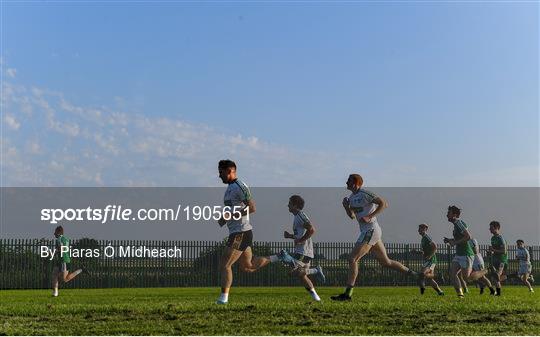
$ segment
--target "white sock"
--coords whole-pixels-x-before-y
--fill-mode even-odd
[[[73,272],[74,277],[75,276],[79,275],[82,271],[82,269],[79,269]]]
[[[219,301],[224,302],[228,302],[228,295],[230,294],[226,293],[221,293],[220,298],[219,296]]]
[[[306,275],[313,275],[318,273],[318,270],[315,268],[310,268],[306,270]]]
[[[58,296],[58,288],[54,288],[53,291],[53,296],[56,296],[54,297]]]
[[[273,255],[269,256],[269,259],[271,263],[274,263],[279,261],[279,257],[276,255]]]
[[[317,293],[316,293],[315,289],[311,289],[310,291],[309,289],[309,292],[313,300],[318,301],[320,301],[321,300]]]

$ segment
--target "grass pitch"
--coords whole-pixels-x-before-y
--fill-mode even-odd
[[[53,299],[49,290],[28,290],[0,291],[0,334],[17,335],[259,335],[506,335],[540,335],[540,293],[530,294],[525,287],[503,287],[503,297],[479,295],[477,289],[471,289],[471,293],[464,299],[458,299],[451,288],[445,287],[446,296],[439,298],[432,289],[427,289],[425,295],[421,296],[416,288],[356,288],[352,302],[337,303],[330,300],[328,296],[342,292],[341,288],[320,288],[319,292],[324,303],[313,303],[302,287],[290,288],[233,288],[228,306],[220,306],[213,304],[219,293],[219,288],[161,288],[139,289],[86,289],[60,290],[60,297]]]

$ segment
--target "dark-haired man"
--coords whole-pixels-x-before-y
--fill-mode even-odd
[[[228,185],[224,197],[224,204],[230,208],[228,213],[224,211],[223,215],[217,223],[221,226],[227,225],[229,231],[229,235],[224,253],[221,258],[220,264],[221,280],[221,293],[216,303],[225,305],[228,301],[228,297],[233,278],[232,267],[238,260],[240,264],[240,270],[244,272],[254,272],[272,262],[278,262],[279,259],[277,255],[262,257],[253,256],[251,247],[253,242],[252,227],[250,222],[249,215],[255,212],[256,208],[249,187],[243,182],[237,178],[236,165],[232,160],[221,160],[218,165],[219,176],[224,184]],[[241,213],[241,217],[235,216],[235,214],[239,209]]]
[[[293,224],[293,233],[284,232],[284,238],[294,240],[294,252],[292,257],[286,251],[282,250],[280,254],[280,259],[291,267],[291,274],[299,278],[314,301],[321,301],[315,289],[313,284],[307,275],[312,275],[317,276],[320,282],[325,283],[325,276],[322,270],[322,267],[318,266],[311,268],[311,262],[314,257],[314,251],[312,237],[315,232],[315,228],[310,220],[303,210],[305,203],[304,199],[299,195],[291,195],[287,206],[290,213],[294,215]]]
[[[447,220],[453,224],[453,239],[444,238],[444,242],[456,247],[456,253],[452,261],[450,274],[457,294],[460,298],[464,297],[463,291],[459,277],[459,273],[461,273],[465,281],[472,282],[477,280],[486,274],[487,270],[475,271],[472,270],[472,266],[474,258],[474,253],[469,241],[471,237],[467,224],[459,218],[462,210],[455,206],[449,206],[447,213]]]
[[[524,240],[519,239],[516,241],[517,247],[516,258],[518,259],[519,263],[518,276],[525,286],[527,286],[530,292],[533,293],[534,291],[530,282],[529,278],[532,272],[532,265],[530,261],[530,254],[525,245]]]
[[[423,259],[422,269],[420,273],[419,285],[421,294],[423,295],[425,291],[425,285],[426,279],[437,293],[439,295],[444,295],[443,291],[434,279],[435,276],[434,271],[437,263],[437,259],[436,254],[437,247],[435,243],[427,233],[429,226],[425,223],[421,223],[418,228],[418,232],[422,238],[421,240],[421,244]]]
[[[82,269],[78,269],[71,273],[69,273],[69,265],[71,261],[69,250],[69,239],[64,234],[64,230],[62,226],[57,226],[54,231],[55,243],[55,250],[54,265],[52,273],[52,278],[53,296],[57,297],[59,293],[58,291],[59,283],[60,281],[66,283],[73,279],[82,272]]]
[[[501,281],[503,281],[503,275],[505,267],[508,263],[507,246],[505,239],[502,236],[500,232],[502,227],[498,221],[492,221],[489,225],[489,229],[492,235],[491,241],[491,245],[489,248],[489,252],[491,253],[492,275],[495,282],[496,290],[496,296],[501,296]]]

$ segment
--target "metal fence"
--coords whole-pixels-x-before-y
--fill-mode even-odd
[[[64,286],[68,288],[153,287],[190,287],[219,286],[219,258],[224,248],[224,242],[208,241],[98,241],[91,238],[71,241],[72,251],[86,252],[93,251],[93,257],[86,256],[72,257],[71,270],[81,267],[89,271]],[[0,289],[17,289],[50,288],[53,262],[40,256],[41,246],[54,248],[53,241],[32,239],[0,239]],[[322,266],[327,278],[326,286],[342,286],[346,283],[348,268],[347,256],[353,247],[353,243],[323,243],[314,243],[315,258],[312,264]],[[360,275],[357,281],[358,286],[379,286],[416,285],[415,280],[395,271],[380,266],[373,255],[369,254],[360,261]],[[234,284],[242,286],[292,286],[299,285],[299,281],[288,274],[288,269],[279,263],[275,263],[263,268],[254,273],[244,273],[233,267]],[[422,263],[419,244],[385,244],[389,258],[400,261],[414,270],[420,270]],[[120,247],[158,249],[180,248],[181,256],[171,257],[105,257],[105,250],[119,252]],[[438,263],[436,271],[438,281],[448,284],[448,271],[454,252],[451,247],[440,244],[437,253]],[[282,249],[292,251],[292,242],[255,242],[253,249],[255,255],[265,256],[277,253]],[[533,265],[533,274],[540,280],[540,246],[528,247]],[[509,246],[509,272],[516,272],[518,268],[515,246]],[[485,252],[489,246],[481,245],[481,251]],[[518,280],[508,279],[507,283],[517,283]],[[100,257],[95,257],[95,251],[100,253]]]

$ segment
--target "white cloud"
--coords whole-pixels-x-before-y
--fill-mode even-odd
[[[17,70],[13,68],[8,68],[6,71],[6,73],[9,77],[14,78],[16,77]]]
[[[15,118],[15,117],[9,114],[6,114],[4,118],[5,122],[10,128],[14,130],[18,130],[19,129],[21,125]]]
[[[306,153],[291,150],[282,146],[265,142],[255,136],[220,132],[208,125],[191,123],[176,118],[154,117],[117,111],[107,107],[82,107],[70,102],[60,93],[34,87],[29,88],[7,84],[10,89],[4,100],[6,107],[15,114],[6,116],[5,122],[13,129],[24,123],[25,129],[32,130],[31,140],[21,144],[25,150],[25,156],[11,156],[9,160],[18,160],[18,165],[5,165],[5,185],[78,186],[209,186],[220,185],[216,171],[217,160],[230,157],[238,162],[240,172],[253,185],[314,185],[321,180],[313,180],[313,174],[305,174],[318,169],[322,175],[332,174],[332,163],[325,160],[337,155],[332,154]],[[34,175],[25,180],[23,166],[33,168]],[[44,149],[47,149],[47,159],[43,161]]]
[[[35,141],[28,141],[26,144],[26,149],[27,153],[35,155],[44,153],[39,143]]]
[[[5,186],[211,186],[222,185],[217,177],[217,163],[219,159],[229,158],[237,161],[240,176],[253,186],[343,186],[349,173],[361,171],[370,186],[538,186],[538,167],[500,169],[492,172],[462,175],[460,180],[437,176],[437,172],[425,172],[423,168],[397,164],[392,167],[377,167],[377,159],[368,154],[333,151],[306,151],[268,142],[253,135],[235,134],[220,131],[208,125],[191,123],[178,118],[156,117],[117,110],[110,107],[84,107],[68,101],[61,93],[33,87],[29,88],[5,82],[2,104],[9,114],[5,114],[3,121],[11,131],[18,131],[23,137],[4,138],[1,149],[4,156],[1,168]],[[17,147],[25,150],[21,154]]]

